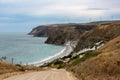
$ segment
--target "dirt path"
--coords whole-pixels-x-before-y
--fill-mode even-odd
[[[70,73],[65,70],[61,69],[61,70],[56,69],[54,70],[49,70],[36,72],[32,72],[24,74],[13,76],[6,79],[3,80],[76,80],[76,78]]]

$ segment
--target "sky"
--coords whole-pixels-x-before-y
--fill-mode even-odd
[[[0,32],[30,32],[32,29],[33,28],[39,25],[50,24],[71,23],[79,23],[96,21],[107,20],[119,20],[120,18],[120,0],[0,0]]]

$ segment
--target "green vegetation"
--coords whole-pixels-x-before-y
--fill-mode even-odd
[[[94,57],[100,54],[102,52],[85,52],[82,58],[81,59],[79,55],[71,61],[69,66],[74,66],[81,62],[82,62],[92,57]]]
[[[55,59],[55,60],[42,66],[40,67],[46,67],[55,68],[59,69],[65,67],[65,63],[62,61],[58,59]]]
[[[68,68],[76,65],[92,57],[94,57],[100,54],[102,52],[98,52],[88,51],[84,53],[83,53],[80,55],[78,55],[74,57],[69,57],[70,59],[71,60],[67,62],[63,62],[64,60],[64,58],[58,59],[55,60],[51,62],[44,65],[43,67],[57,68],[58,69],[68,67]],[[79,57],[82,55],[84,57]],[[68,58],[67,56],[66,58]]]

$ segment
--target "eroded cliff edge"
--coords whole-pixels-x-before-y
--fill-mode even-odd
[[[93,24],[91,25],[87,24],[89,25],[79,24],[53,24],[51,25],[45,25],[39,26],[33,29],[29,34],[30,35],[34,35],[36,37],[48,37],[47,41],[44,43],[53,44],[57,44],[62,45],[66,43],[67,41],[71,41],[78,40],[82,33],[83,34],[85,32],[86,32],[94,28],[95,27],[97,26]]]

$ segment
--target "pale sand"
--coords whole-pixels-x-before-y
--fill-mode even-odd
[[[14,76],[4,79],[5,80],[77,80],[71,73],[66,71],[67,70],[61,69],[53,69],[49,70],[36,72],[32,72],[19,75]]]
[[[45,63],[47,63],[59,58],[61,58],[70,54],[73,50],[71,46],[72,45],[67,44],[64,51],[59,54],[56,55],[48,59],[41,62],[35,63],[32,65],[39,66],[40,66],[44,64]]]

